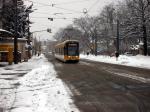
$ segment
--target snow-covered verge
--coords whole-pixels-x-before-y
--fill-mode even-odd
[[[99,55],[100,56],[88,55],[89,56],[81,54],[80,57],[82,59],[87,59],[91,60],[96,61],[107,63],[117,64],[136,67],[143,68],[145,68],[150,69],[150,56],[144,56],[140,55],[134,56],[130,56],[120,55],[117,61],[116,58],[117,57],[114,57]]]
[[[57,74],[55,70],[53,65],[43,56],[45,55],[40,55],[39,57],[37,56],[33,57],[32,59],[27,62],[22,63],[1,68],[3,74],[4,73],[8,73],[8,72],[12,73],[29,72],[19,79],[18,77],[18,81],[20,85],[17,89],[16,94],[16,96],[13,104],[11,107],[11,112],[79,112],[79,111],[75,106],[73,100],[71,99],[72,95],[70,90],[69,89],[61,80],[62,79],[57,78]]]

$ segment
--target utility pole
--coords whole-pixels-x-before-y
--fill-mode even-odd
[[[17,8],[18,4],[17,6],[17,0],[15,0],[15,31],[14,44],[14,64],[18,64],[18,44],[17,46],[18,42],[18,16],[17,11],[18,13]]]
[[[29,14],[33,12],[32,8],[33,4],[33,2],[31,0],[32,3],[26,10],[25,12],[27,13],[27,17],[28,21],[27,19],[28,23],[28,34],[27,39],[28,49],[27,47],[28,51],[28,59],[32,58],[31,57],[31,51],[30,53],[31,47],[31,43],[30,45],[31,39],[30,26],[30,21]]]
[[[97,40],[98,42],[97,37],[97,31],[98,30],[94,29],[95,35],[95,56],[97,56]]]
[[[39,48],[38,57],[41,53],[41,41],[39,36]]]
[[[116,54],[116,59],[118,59],[119,55],[119,34],[120,36],[119,31],[119,23],[120,25],[118,18],[117,21],[117,32],[116,45],[116,51],[115,56]]]
[[[28,59],[32,58],[31,57],[30,50],[29,45],[30,47],[30,35],[31,37],[30,32],[30,28],[29,24],[30,26],[29,20],[30,22],[29,16],[29,12],[28,14],[28,35],[27,39],[28,49]]]
[[[143,44],[144,50],[144,55],[146,56],[148,52],[147,45],[147,31],[145,23],[146,24],[144,17],[143,19],[143,27],[142,25],[143,33],[143,40],[144,46]]]
[[[118,19],[117,22],[117,51],[119,54],[119,24],[120,24]]]

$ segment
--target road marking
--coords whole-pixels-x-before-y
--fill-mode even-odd
[[[80,60],[79,64],[84,65],[88,65],[92,66],[93,65],[87,62],[81,61]]]
[[[72,85],[70,85],[70,87],[74,94],[80,96],[82,95],[81,92]]]
[[[145,83],[150,83],[150,79],[148,78],[146,78],[138,76],[132,75],[125,73],[120,73],[114,72],[107,70],[109,72],[115,74],[119,76],[125,77],[139,81]]]

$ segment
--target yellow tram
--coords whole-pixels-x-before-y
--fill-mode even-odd
[[[72,61],[73,62],[78,62],[80,58],[79,55],[79,41],[77,40],[67,40],[63,42],[56,45],[55,48],[55,58],[56,58],[64,62]]]

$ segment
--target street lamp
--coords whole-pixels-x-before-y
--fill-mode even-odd
[[[17,8],[18,4],[17,6],[17,0],[15,0],[15,31],[14,44],[14,64],[18,64],[18,45],[17,47],[18,41],[18,16],[17,11],[18,13]]]

